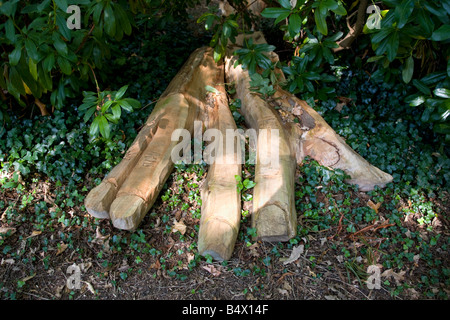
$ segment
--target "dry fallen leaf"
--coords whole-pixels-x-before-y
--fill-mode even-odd
[[[30,236],[29,235],[26,239],[40,235],[42,232],[42,231],[33,230]]]
[[[293,247],[293,249],[290,256],[287,260],[282,263],[285,265],[291,263],[297,260],[304,251],[304,245],[298,245],[300,246]]]
[[[376,204],[369,199],[367,203],[368,206],[374,210],[375,210],[375,211],[378,215],[378,211],[382,203],[378,203]]]
[[[183,235],[185,234],[186,230],[186,225],[184,224],[182,220],[181,219],[178,223],[175,218],[174,220],[172,232],[176,232],[178,231]]]
[[[279,288],[276,289],[278,290],[280,294],[285,295],[287,295],[288,297],[289,294],[287,290]]]
[[[218,276],[222,273],[216,269],[213,265],[209,265],[201,267],[210,273],[214,276]]]
[[[400,281],[404,280],[404,276],[406,272],[407,271],[401,271],[398,273],[394,272],[392,269],[388,269],[381,274],[381,277],[387,278],[391,278],[392,277],[396,281],[397,285],[400,284]]]
[[[2,235],[8,233],[8,231],[11,231],[11,235],[12,234],[16,232],[16,228],[8,227],[0,227],[0,235]]]
[[[92,285],[93,284],[91,284],[88,282],[84,281],[84,282],[86,285],[88,289],[91,293],[95,295],[95,291]]]
[[[67,249],[68,245],[64,243],[61,243],[59,248],[58,249],[56,254],[57,256],[63,252]]]
[[[36,272],[35,274],[29,276],[22,279],[20,280],[24,282],[25,282],[35,277],[36,276]]]

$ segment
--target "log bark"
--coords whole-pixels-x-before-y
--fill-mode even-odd
[[[227,260],[231,258],[239,230],[241,214],[241,203],[240,194],[237,188],[236,176],[241,176],[241,158],[239,140],[237,142],[235,136],[237,128],[229,107],[224,84],[224,67],[222,63],[217,69],[216,85],[214,86],[219,94],[209,93],[210,98],[206,110],[207,129],[216,129],[217,134],[214,141],[206,147],[215,152],[214,160],[209,166],[206,180],[203,185],[201,194],[202,200],[201,216],[198,239],[198,251],[202,256],[210,255],[216,260],[220,261]],[[228,146],[226,141],[233,142],[233,147]]]
[[[156,199],[162,186],[168,177],[173,168],[171,157],[172,148],[179,142],[171,141],[171,136],[174,129],[184,128],[192,132],[194,118],[198,116],[200,108],[205,102],[207,85],[212,85],[215,65],[206,57],[211,54],[211,49],[204,47],[194,51],[164,92],[144,126],[122,160],[104,179],[101,184],[92,190],[85,199],[85,207],[92,216],[99,218],[110,218],[116,228],[131,230],[136,228]]]

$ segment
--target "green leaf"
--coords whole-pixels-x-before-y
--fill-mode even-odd
[[[104,10],[104,14],[103,18],[105,30],[108,35],[112,37],[115,35],[116,31],[116,21],[113,10],[110,3],[108,3],[105,8]]]
[[[290,9],[282,8],[267,8],[262,11],[261,15],[266,18],[272,18],[276,19],[277,18],[281,15],[286,15],[286,17],[291,13]]]
[[[96,106],[96,102],[88,102],[90,103],[85,103],[81,104],[78,108],[79,111],[83,111],[92,107],[92,106]]]
[[[207,85],[208,86],[205,86],[206,91],[216,94],[220,94],[220,92],[215,88],[211,86]]]
[[[19,73],[16,68],[17,67],[11,67],[10,70],[9,79],[11,84],[20,94],[25,95],[27,95],[26,94],[22,79]]]
[[[121,116],[121,106],[117,104],[115,105],[111,108],[111,110],[113,115],[115,119],[119,119]]]
[[[446,24],[444,25],[443,25],[438,29],[434,31],[431,37],[431,40],[436,41],[444,41],[450,38],[450,25]]]
[[[431,91],[422,81],[417,79],[413,79],[412,83],[416,88],[426,95],[430,96],[431,95]]]
[[[289,18],[289,20],[288,29],[291,36],[292,37],[293,37],[299,33],[301,29],[302,23],[300,16],[297,14],[292,14]]]
[[[448,123],[437,123],[439,124],[435,124],[433,128],[434,131],[441,134],[450,134],[450,124]]]
[[[57,23],[59,34],[60,32],[62,36],[69,41],[71,41],[71,32],[68,28],[67,25],[67,21],[65,17],[61,13],[57,13],[56,18],[56,25]]]
[[[84,115],[83,119],[84,123],[87,123],[88,121],[89,120],[96,110],[96,106],[94,106],[89,109],[88,109]],[[92,125],[91,128],[92,130]]]
[[[67,0],[54,0],[54,1],[59,8],[63,11],[66,12],[67,10],[68,5]]]
[[[374,56],[367,59],[368,64],[369,63],[377,61],[385,57],[382,55],[378,56]]]
[[[447,74],[449,78],[450,76],[450,58],[447,62]]]
[[[432,35],[434,28],[435,25],[428,12],[422,8],[416,13],[415,18],[416,18],[418,23],[424,32],[424,36],[429,37]]]
[[[389,36],[388,40],[387,53],[387,58],[390,60],[388,61],[392,61],[396,58],[399,46],[399,35],[397,31],[395,31]]]
[[[398,22],[397,25],[398,28],[403,28],[411,15],[412,12],[414,8],[414,0],[403,0],[401,4],[397,6],[396,5],[395,12],[394,12]]]
[[[54,53],[50,53],[43,61],[42,63],[43,67],[46,72],[50,72],[54,66],[55,62],[55,58]]]
[[[290,2],[290,0],[279,0],[280,5],[284,8],[287,9],[291,10],[292,8]]]
[[[420,105],[426,101],[426,98],[427,97],[416,94],[412,94],[414,95],[408,96],[405,100],[406,104],[407,103],[411,106],[415,107]]]
[[[343,16],[348,14],[347,13],[347,12],[344,6],[340,3],[339,2],[337,8],[331,9],[329,10],[332,10],[335,14]]]
[[[126,13],[123,9],[121,5],[119,4],[120,5],[116,5],[114,9],[114,12],[117,17],[119,23],[121,27],[126,35],[130,35],[132,31],[132,28],[130,22]]]
[[[450,98],[450,90],[446,88],[436,88],[433,92],[436,96],[447,99]]]
[[[414,61],[412,56],[409,56],[406,60],[403,67],[402,74],[403,81],[408,84],[411,80],[414,72]]]
[[[132,106],[127,100],[124,99],[116,102],[125,110],[129,112],[132,112],[133,111],[133,107]]]
[[[14,16],[16,10],[17,4],[20,1],[18,0],[13,0],[11,1],[2,1],[2,5],[0,7],[0,13],[2,13],[7,16],[11,17]]]
[[[9,54],[9,61],[11,66],[15,66],[18,64],[21,57],[21,54],[22,50],[20,45],[18,46],[16,46],[14,50]]]
[[[115,96],[115,100],[118,100],[122,98],[122,97],[125,93],[128,88],[128,85],[126,85],[122,87],[116,92]]]
[[[113,103],[115,103],[115,101],[111,100],[107,100],[109,101],[106,101],[103,105],[101,109],[102,113],[104,113],[110,108]]]
[[[54,32],[52,36],[53,44],[53,45],[59,54],[63,56],[67,56],[68,52],[68,48],[65,42],[60,38],[60,34],[56,32]]]
[[[36,45],[35,45],[34,41],[29,38],[28,37],[25,41],[25,47],[28,55],[36,62],[38,62],[40,57],[38,53]]]
[[[8,19],[5,23],[4,28],[5,26],[5,30],[6,38],[12,42],[13,44],[16,40],[16,37],[14,24],[12,19]]]
[[[72,67],[69,61],[66,59],[60,56],[57,57],[57,62],[61,70],[64,74],[69,75],[72,73]]]
[[[319,32],[323,34],[323,35],[327,35],[328,32],[326,20],[326,14],[323,14],[321,10],[317,8],[316,9],[314,13],[315,22]]]
[[[384,39],[391,33],[393,29],[391,28],[383,28],[378,32],[374,33],[374,34],[372,37],[372,38],[371,42],[377,44],[375,43],[379,43]]]
[[[29,69],[30,73],[34,79],[35,80],[37,81],[38,78],[37,65],[33,60],[34,59],[30,59],[28,60],[29,64]]]
[[[141,107],[141,103],[137,100],[132,98],[124,98],[126,99],[122,99],[121,101],[125,101],[126,102],[134,109],[139,109]]]
[[[446,72],[442,72],[438,71],[429,74],[422,78],[421,80],[425,85],[429,86],[438,82],[442,80],[446,77],[447,73]]]
[[[94,137],[98,135],[99,129],[99,124],[100,116],[96,116],[98,117],[95,117],[90,127],[90,129],[89,134]]]
[[[43,2],[37,5],[37,9],[39,13],[43,12],[49,5],[51,1],[52,0],[44,0]]]
[[[107,120],[104,116],[99,116],[99,127],[100,133],[104,138],[109,139],[110,135],[110,126]]]

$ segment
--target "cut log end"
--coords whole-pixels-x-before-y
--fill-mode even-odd
[[[283,209],[276,205],[267,205],[259,210],[257,217],[254,217],[254,222],[253,224],[256,229],[256,239],[269,242],[276,242],[280,241],[285,242],[292,238],[295,234],[295,228],[291,227],[291,222],[288,218],[288,214]]]
[[[215,260],[220,261],[229,260],[232,254],[237,236],[237,230],[227,222],[219,219],[211,219],[200,225],[198,246],[199,254],[205,256],[209,254]]]
[[[87,196],[85,200],[85,205],[86,209],[90,215],[96,218],[103,219],[109,218],[109,213],[110,205],[114,199],[117,193],[116,187],[112,184],[103,180],[100,185],[91,190],[91,191]]]
[[[133,195],[122,195],[114,200],[111,205],[110,212],[110,217],[113,224],[116,228],[126,230],[135,230],[144,217],[146,213],[145,206],[145,201],[141,198],[137,196]]]

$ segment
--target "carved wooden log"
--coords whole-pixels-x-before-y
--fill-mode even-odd
[[[330,127],[320,115],[305,102],[279,87],[270,102],[262,100],[259,96],[250,92],[248,72],[239,66],[233,67],[235,60],[231,54],[249,35],[236,37],[236,45],[230,45],[228,49],[228,57],[226,61],[226,75],[229,82],[235,82],[236,88],[236,95],[242,102],[242,110],[245,118],[250,127],[260,130],[264,128],[275,128],[279,130],[280,136],[280,154],[281,172],[272,171],[267,175],[260,163],[262,154],[267,157],[270,153],[264,152],[263,148],[268,148],[271,144],[258,142],[258,154],[260,158],[256,165],[256,185],[254,189],[253,220],[252,224],[257,230],[257,236],[263,240],[283,241],[295,235],[296,222],[294,205],[293,170],[293,157],[300,164],[306,156],[310,156],[324,166],[341,169],[351,177],[347,182],[358,185],[361,191],[370,191],[376,186],[383,187],[393,180],[392,176],[371,165],[347,145],[343,139]],[[300,123],[291,122],[279,119],[279,112],[275,110],[275,106],[283,106],[285,110],[294,111]],[[258,32],[251,35],[255,44],[266,42],[262,34]],[[276,213],[266,211],[266,205],[272,203],[280,208]],[[277,60],[279,56],[269,51],[268,56],[273,60]],[[283,80],[284,76],[279,70],[279,74]],[[275,180],[270,183],[271,178]]]
[[[147,121],[144,127],[139,133],[123,160],[107,175],[100,185],[93,189],[88,195],[85,201],[85,205],[89,213],[95,217],[102,218],[110,217],[113,223],[117,228],[131,230],[136,228],[156,199],[162,186],[174,167],[171,157],[172,149],[179,142],[171,141],[173,130],[185,128],[192,133],[194,120],[197,116],[201,105],[205,103],[206,93],[206,86],[213,84],[215,65],[210,62],[211,48],[204,47],[194,51],[164,92]]]
[[[255,168],[255,186],[253,192],[253,204],[252,227],[256,228],[257,238],[266,241],[286,241],[296,235],[297,217],[295,207],[294,179],[296,162],[291,147],[288,133],[285,129],[277,112],[264,100],[250,91],[249,74],[239,66],[234,68],[235,58],[226,58],[226,70],[227,82],[235,82],[236,92],[236,97],[241,100],[241,110],[249,127],[256,129],[257,139],[257,156]]]
[[[214,140],[205,148],[214,151],[213,160],[209,167],[207,177],[202,188],[202,204],[198,243],[198,250],[201,255],[210,255],[217,261],[227,260],[231,258],[239,230],[241,214],[241,203],[240,194],[237,189],[237,182],[235,176],[241,176],[241,157],[239,136],[236,141],[235,135],[237,128],[233,117],[229,108],[224,85],[224,70],[222,64],[217,69],[216,85],[214,86],[219,94],[209,93],[210,98],[206,106],[207,129],[215,129]]]

